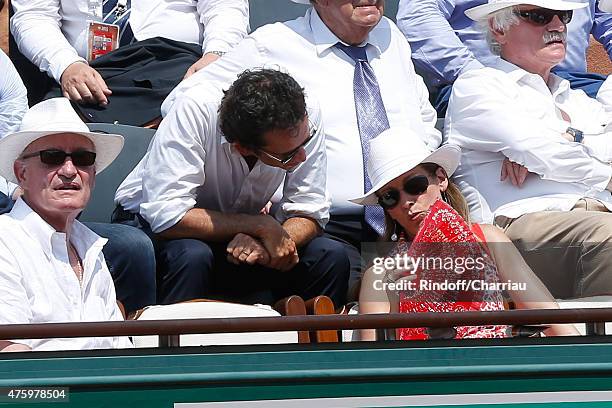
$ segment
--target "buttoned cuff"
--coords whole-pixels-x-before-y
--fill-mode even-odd
[[[203,54],[209,53],[209,52],[213,51],[228,52],[232,47],[228,42],[220,39],[207,39],[203,45]]]
[[[82,62],[87,64],[86,60],[78,55],[73,49],[67,50],[58,51],[53,57],[53,61],[50,65],[49,72],[51,77],[59,84],[61,84],[61,77],[66,68],[72,64],[76,62]]]
[[[282,224],[290,218],[299,217],[309,218],[318,224],[321,229],[324,229],[329,220],[329,207],[321,207],[317,205],[312,205],[301,203],[299,205],[295,203],[282,203],[279,210],[274,215],[277,220]]]
[[[196,201],[193,199],[173,199],[173,200],[144,203],[140,204],[140,214],[150,224],[151,230],[155,233],[159,233],[164,231],[179,223],[188,211],[195,207]]]

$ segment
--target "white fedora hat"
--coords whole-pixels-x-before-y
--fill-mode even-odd
[[[87,126],[78,116],[67,98],[54,98],[39,103],[28,110],[24,116],[18,132],[10,134],[0,140],[0,175],[12,182],[17,183],[13,169],[13,163],[22,153],[29,144],[45,136],[61,133],[79,134],[91,140],[94,145],[96,154],[95,169],[97,174],[105,168],[115,159],[122,149],[124,141],[122,135],[112,134],[106,134],[91,132]]]
[[[378,205],[378,199],[375,193],[386,184],[422,163],[435,163],[442,167],[446,172],[448,176],[452,175],[458,166],[461,152],[460,147],[453,145],[443,145],[432,153],[414,132],[405,128],[392,128],[386,130],[370,141],[369,159],[367,165],[367,171],[372,185],[371,189],[362,196],[349,200],[353,203],[364,205]]]
[[[612,12],[612,0],[600,0],[599,5],[598,5],[600,10],[604,12]]]
[[[553,10],[573,10],[583,8],[588,6],[588,3],[584,3],[561,0],[524,0],[520,1],[512,0],[489,0],[487,3],[465,10],[465,15],[471,19],[477,21],[487,18],[490,14],[505,8],[520,5],[530,5]]]

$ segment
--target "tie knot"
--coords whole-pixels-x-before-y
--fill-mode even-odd
[[[348,46],[341,43],[337,43],[336,46],[357,63],[359,61],[368,61],[366,53],[366,47],[364,46],[360,47],[356,46]]]

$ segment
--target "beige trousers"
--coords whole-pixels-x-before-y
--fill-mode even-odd
[[[570,298],[601,295],[612,295],[612,215],[603,204],[596,200],[586,198],[580,200],[571,211],[549,211],[526,214],[513,220],[498,216],[497,224],[504,229],[506,234],[515,244],[529,265],[556,298]]]

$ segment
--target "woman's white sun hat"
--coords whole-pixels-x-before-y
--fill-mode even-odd
[[[487,18],[490,14],[505,8],[520,5],[529,5],[554,10],[574,10],[586,7],[588,6],[588,2],[584,3],[561,0],[509,0],[489,0],[487,3],[465,10],[465,15],[471,19],[477,21]]]
[[[49,135],[61,133],[79,134],[88,138],[94,145],[96,155],[95,168],[97,174],[110,164],[118,155],[123,147],[124,141],[123,136],[116,134],[106,134],[91,132],[87,126],[79,117],[72,107],[68,99],[64,98],[53,98],[36,104],[25,113],[18,132],[10,134],[0,140],[0,175],[9,181],[17,183],[13,170],[13,163],[23,152],[28,145],[36,140]]]
[[[388,129],[375,138],[370,140],[369,159],[367,165],[367,171],[372,185],[371,189],[362,196],[348,200],[354,203],[364,205],[378,205],[378,198],[375,193],[386,184],[422,163],[435,163],[442,167],[450,178],[459,164],[461,150],[458,146],[445,144],[432,153],[418,135],[409,129],[397,127]]]

